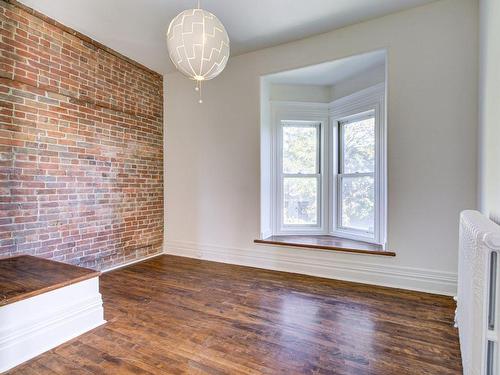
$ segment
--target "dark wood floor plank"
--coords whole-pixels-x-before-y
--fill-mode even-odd
[[[79,373],[124,374],[341,374],[346,375],[461,374],[461,363],[457,332],[453,327],[454,301],[448,297],[230,265],[170,256],[163,256],[100,276],[102,289],[107,324],[75,339],[12,370],[10,374],[38,373]]]

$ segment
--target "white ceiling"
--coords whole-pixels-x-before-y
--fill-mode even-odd
[[[226,27],[231,40],[232,55],[235,55],[299,39],[372,18],[431,2],[436,0],[202,0],[202,8],[216,14]],[[25,4],[149,67],[158,72],[163,73],[173,70],[166,51],[165,33],[169,23],[176,14],[185,9],[195,7],[196,0],[20,0]]]
[[[268,82],[275,84],[304,85],[310,85],[329,86],[338,84],[340,82],[376,68],[385,66],[386,51],[380,50],[320,64],[273,74],[269,75],[265,77]]]

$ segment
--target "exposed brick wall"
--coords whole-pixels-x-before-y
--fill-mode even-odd
[[[9,1],[0,1],[0,257],[29,254],[100,269],[130,261],[161,252],[163,233],[163,86],[161,76],[127,59],[99,44],[53,21]]]

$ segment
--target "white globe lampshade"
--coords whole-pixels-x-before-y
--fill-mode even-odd
[[[224,27],[217,17],[209,12],[201,9],[190,9],[182,12],[173,19],[169,26],[167,33],[167,44],[170,58],[177,69],[188,78],[199,81],[203,81],[212,79],[219,75],[225,67],[229,58],[230,48],[230,43],[228,35]]]

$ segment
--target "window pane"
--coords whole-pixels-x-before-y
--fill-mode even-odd
[[[317,165],[318,143],[317,127],[309,126],[287,126],[289,125],[283,127],[283,173],[290,174],[296,174],[300,173],[305,174],[317,174]]]
[[[375,121],[373,117],[362,120],[343,124],[343,138],[342,142],[343,148],[343,173],[347,174],[354,173],[370,173],[374,172],[375,160]]]
[[[341,227],[362,230],[367,232],[374,233],[374,211],[375,207],[374,194],[374,178],[370,176],[364,177],[346,177],[342,178],[341,189],[341,205],[342,209],[341,216]]]
[[[284,202],[283,203],[283,221],[285,225],[294,225],[298,224],[307,225],[313,225],[317,224],[317,205],[318,187],[317,178],[302,177],[292,177],[288,178],[284,178],[283,189]]]

